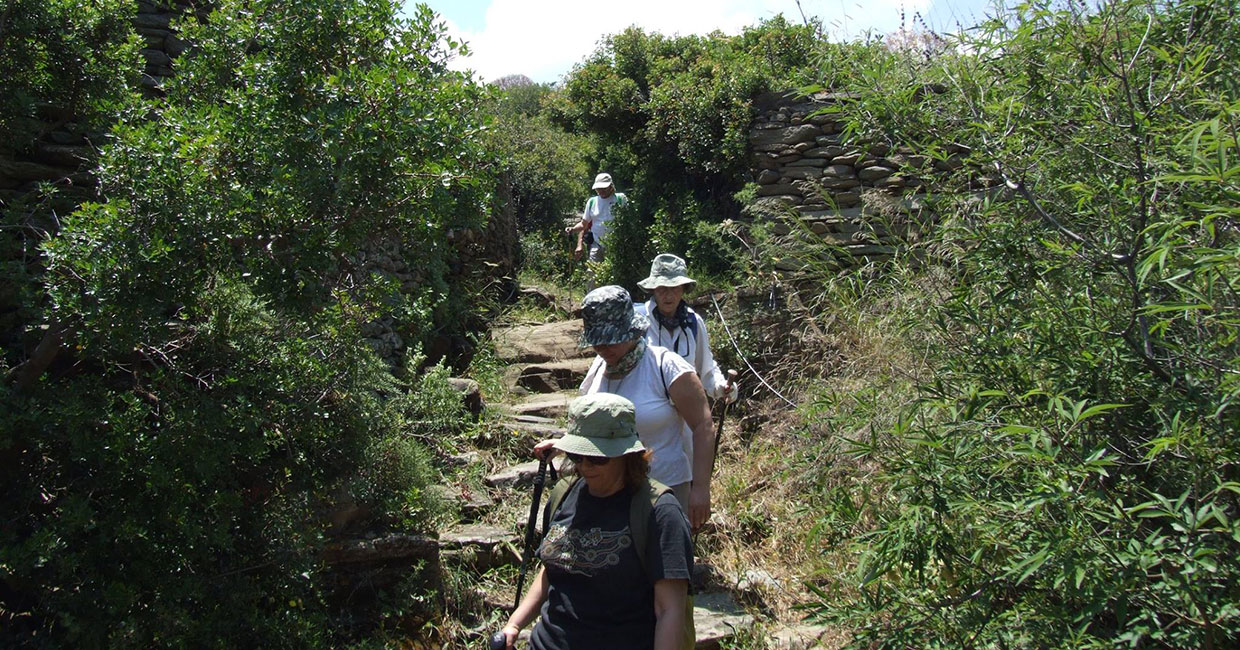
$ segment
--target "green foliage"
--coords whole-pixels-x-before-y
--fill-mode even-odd
[[[490,134],[502,181],[511,186],[513,206],[517,217],[518,230],[522,233],[537,231],[561,233],[565,217],[581,210],[578,204],[582,186],[591,177],[584,158],[589,150],[588,142],[582,137],[569,134],[551,123],[546,117],[515,112],[501,112]]]
[[[611,250],[634,260],[612,259],[612,277],[623,283],[645,276],[635,274],[657,251],[687,255],[688,250],[649,250],[648,239],[675,231],[687,233],[695,229],[690,223],[672,224],[675,219],[702,219],[716,223],[737,215],[740,208],[731,198],[746,180],[748,130],[753,116],[752,99],[765,91],[787,89],[804,84],[816,33],[812,26],[795,26],[778,16],[731,38],[723,35],[668,37],[631,28],[609,37],[588,61],[571,72],[562,91],[545,102],[556,121],[579,133],[588,133],[595,145],[591,161],[596,169],[608,170],[636,203],[631,226],[633,242],[643,242],[639,248],[620,251],[621,244],[613,240]],[[650,232],[657,215],[671,229],[661,233]],[[675,237],[679,245],[690,237]]]
[[[1237,185],[1236,11],[1234,5],[1204,0],[1162,4],[1116,1],[1090,14],[1034,2],[1000,14],[933,61],[875,58],[891,72],[853,76],[860,98],[845,109],[855,132],[915,145],[941,159],[957,156],[961,168],[942,185],[962,189],[1003,181],[1011,192],[947,206],[922,258],[951,275],[935,306],[906,314],[905,337],[928,337],[932,374],[882,437],[850,436],[854,454],[879,464],[882,489],[867,513],[874,523],[856,542],[863,559],[852,598],[824,594],[817,610],[858,630],[857,645],[880,647],[1229,647],[1240,641],[1240,536],[1236,476],[1240,347]],[[855,429],[854,414],[836,412],[836,426]]]
[[[7,518],[0,534],[0,636],[6,646],[44,641],[50,647],[335,647],[360,628],[338,622],[332,580],[320,556],[326,524],[319,517],[336,496],[351,489],[388,529],[417,532],[434,525],[438,505],[427,488],[434,477],[423,440],[462,428],[459,406],[437,367],[406,387],[363,342],[363,327],[380,316],[394,316],[410,346],[463,328],[471,308],[448,294],[470,295],[449,273],[457,255],[448,233],[482,225],[490,180],[479,174],[481,120],[475,111],[482,90],[446,65],[453,48],[422,6],[410,22],[396,20],[396,4],[385,0],[218,1],[208,21],[183,23],[184,37],[196,46],[177,62],[177,76],[141,115],[124,115],[98,171],[105,199],[64,218],[62,235],[48,243],[48,294],[70,339],[65,361],[31,387],[0,388],[1,493]],[[418,251],[404,260],[416,282],[402,284],[363,265],[363,252],[380,242]],[[390,603],[393,616],[412,601]]]
[[[130,24],[136,7],[131,0],[4,0],[0,5],[0,78],[5,80],[5,92],[0,93],[0,151],[23,151],[38,134],[40,110],[46,109],[57,115],[70,115],[92,128],[107,127],[130,96],[130,86],[141,70],[137,35]]]

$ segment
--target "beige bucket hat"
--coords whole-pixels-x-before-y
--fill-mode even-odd
[[[569,424],[565,435],[553,443],[555,448],[568,453],[590,456],[616,457],[645,450],[636,431],[635,406],[630,400],[618,395],[607,393],[594,393],[576,398],[569,404],[568,411]]]
[[[696,281],[687,276],[687,266],[685,261],[676,255],[668,254],[660,254],[653,259],[649,277],[637,282],[640,287],[647,290],[652,290],[658,287],[673,287],[685,285],[690,285],[686,290],[691,290]]]

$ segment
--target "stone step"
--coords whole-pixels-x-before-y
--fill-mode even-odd
[[[593,351],[588,348],[580,348],[578,345],[582,331],[582,322],[578,320],[569,320],[537,325],[522,325],[492,330],[492,337],[499,360],[505,363],[541,363],[593,356]]]
[[[486,477],[483,482],[490,487],[501,488],[509,487],[518,488],[532,485],[534,478],[538,472],[540,460],[532,460],[527,462],[512,466]],[[557,472],[561,472],[566,461],[562,454],[557,454],[551,461]]]
[[[594,360],[592,356],[525,365],[515,372],[514,385],[518,385],[533,393],[550,393],[566,390],[576,390],[580,385]]]
[[[697,640],[695,646],[696,650],[714,650],[721,647],[723,642],[734,637],[739,630],[746,629],[754,625],[754,618],[745,612],[727,592],[714,592],[694,595],[694,621]]]
[[[440,558],[444,563],[467,567],[481,573],[502,566],[519,564],[520,558],[517,554],[522,542],[521,536],[512,530],[477,524],[469,524],[453,527],[441,532],[439,540]]]
[[[535,395],[527,398],[517,403],[509,405],[501,405],[498,409],[511,415],[524,416],[533,415],[548,418],[561,418],[567,414],[567,404],[579,394],[575,390]]]
[[[474,522],[494,507],[495,501],[484,490],[472,489],[467,486],[455,485],[439,485],[432,488],[446,502],[455,504],[463,521]]]

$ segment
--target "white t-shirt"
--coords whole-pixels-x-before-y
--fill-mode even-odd
[[[608,224],[612,217],[612,208],[616,205],[623,205],[628,201],[623,193],[614,193],[609,197],[605,199],[596,195],[588,200],[583,212],[582,221],[587,222],[595,240],[590,249],[600,248],[603,244],[608,231]]]
[[[636,306],[634,310],[648,317],[649,325],[645,338],[649,344],[664,347],[682,357],[694,368],[702,382],[705,391],[711,398],[718,399],[724,397],[727,379],[714,359],[710,347],[709,337],[703,318],[689,307],[689,313],[696,321],[696,334],[683,328],[677,327],[673,330],[669,330],[661,325],[653,314],[657,307],[656,302],[652,299],[645,303]]]
[[[596,357],[580,388],[581,395],[605,392],[621,395],[634,402],[637,430],[641,441],[653,454],[650,471],[650,477],[669,486],[675,486],[692,480],[692,439],[688,428],[671,401],[666,388],[683,374],[693,372],[693,368],[681,356],[656,346],[647,346],[647,350],[634,369],[621,378],[606,378],[605,363],[601,357]]]

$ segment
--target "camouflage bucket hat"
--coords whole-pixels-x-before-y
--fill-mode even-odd
[[[652,290],[658,287],[673,287],[685,285],[689,285],[689,289],[696,284],[695,280],[687,276],[687,266],[685,260],[675,255],[669,254],[660,254],[653,259],[649,277],[637,282],[640,287],[647,290]]]
[[[608,393],[595,393],[576,398],[569,404],[568,411],[569,422],[566,434],[554,443],[554,447],[565,452],[590,456],[618,457],[629,453],[638,452],[644,449],[636,430],[635,407],[631,401],[621,396]]]
[[[582,313],[584,328],[580,343],[581,347],[616,344],[639,339],[645,335],[649,322],[645,316],[636,312],[630,294],[622,286],[610,285],[593,290],[584,297],[582,304]]]

